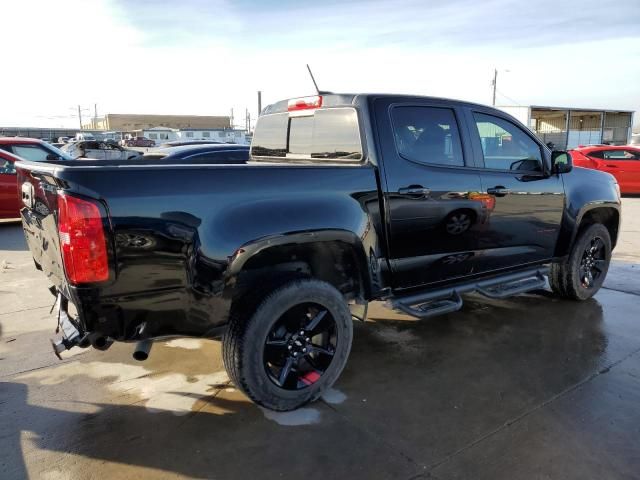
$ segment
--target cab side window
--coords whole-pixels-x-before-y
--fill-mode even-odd
[[[399,154],[406,159],[421,163],[444,166],[464,166],[464,162],[458,125],[453,110],[447,108],[412,106],[402,106],[393,108],[392,113],[393,128],[396,145]]]
[[[15,175],[16,171],[14,163],[7,160],[4,160],[0,159],[0,174],[4,174]]]
[[[478,134],[481,142],[485,168],[500,170],[511,170],[541,172],[543,163],[541,148],[536,142],[519,127],[504,119],[490,115],[474,112],[474,117]]]

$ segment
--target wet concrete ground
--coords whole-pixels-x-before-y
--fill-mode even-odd
[[[44,276],[34,268],[18,225],[0,223],[0,479],[132,478],[330,478],[617,479],[640,478],[640,198],[624,199],[624,228],[606,288],[590,301],[579,303],[556,300],[544,291],[498,302],[468,295],[463,311],[421,323],[373,305],[370,324],[357,324],[351,359],[335,387],[323,400],[295,412],[277,414],[260,409],[233,388],[223,370],[219,342],[180,339],[155,345],[147,363],[132,361],[130,345],[116,345],[105,353],[88,349],[67,353],[61,362],[52,355],[48,340],[53,334],[55,319],[48,313],[52,302]]]

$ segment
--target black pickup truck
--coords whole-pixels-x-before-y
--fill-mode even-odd
[[[18,171],[24,206],[21,213],[24,231],[37,268],[46,274],[58,299],[58,320],[64,336],[53,343],[56,353],[75,346],[107,349],[113,341],[139,342],[133,357],[145,359],[153,340],[179,336],[222,338],[224,362],[231,379],[255,402],[275,410],[290,410],[315,399],[336,380],[345,365],[352,343],[352,319],[365,320],[368,301],[383,299],[390,307],[420,319],[461,308],[463,293],[475,291],[497,299],[546,286],[546,276],[554,294],[577,301],[589,298],[602,286],[620,225],[620,194],[612,175],[573,167],[567,153],[550,151],[528,129],[502,111],[475,104],[418,96],[330,94],[279,102],[264,109],[258,120],[248,164],[168,163],[160,159],[137,162],[19,162]]]

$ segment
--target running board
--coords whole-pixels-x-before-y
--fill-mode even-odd
[[[476,281],[463,283],[456,286],[399,297],[391,298],[390,307],[403,312],[419,319],[426,319],[437,315],[454,312],[462,308],[463,303],[461,294],[475,291],[490,298],[500,299],[542,288],[546,285],[545,275],[549,273],[547,266],[503,275]]]

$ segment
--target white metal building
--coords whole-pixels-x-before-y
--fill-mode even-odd
[[[564,150],[574,148],[580,145],[598,144],[605,143],[613,145],[623,145],[629,143],[631,137],[633,121],[633,111],[538,106],[498,106],[498,108],[510,114],[527,126],[545,143],[552,143],[555,149]]]
[[[247,144],[250,142],[245,131],[236,129],[193,129],[189,128],[181,129],[176,129],[164,127],[152,127],[152,128],[137,130],[130,132],[130,136],[143,137],[153,140],[158,144],[170,141],[209,141],[225,143]]]

